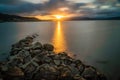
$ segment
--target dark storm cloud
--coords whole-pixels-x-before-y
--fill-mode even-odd
[[[26,13],[31,13],[37,10],[41,10],[42,8],[42,4],[38,4],[26,3],[21,3],[23,4],[13,5],[9,5],[1,4],[0,7],[0,12],[5,13],[13,14]]]
[[[70,10],[70,12],[76,12],[74,11],[80,8],[78,7],[85,5],[85,3],[72,3],[72,5],[69,1],[63,0],[49,0],[48,2],[35,4],[26,2],[23,3],[22,1],[21,3],[16,5],[0,4],[0,12],[4,13],[15,14],[27,13],[30,14],[36,12],[34,11],[38,11],[41,15],[44,14],[49,14],[51,11],[56,10],[61,7],[68,7]],[[8,2],[13,3],[15,1],[13,0],[14,1],[12,2],[12,0],[8,0],[3,3],[8,3]]]
[[[52,0],[46,1],[48,2],[33,4],[35,3],[26,2],[22,0],[1,0],[0,3],[0,11],[1,13],[16,14],[21,14],[32,15],[30,14],[35,15],[47,15],[51,14],[52,11],[57,10],[62,7],[66,7],[70,9],[66,11],[69,13],[73,13],[72,14],[78,13],[83,14],[81,13],[89,15],[93,14],[97,14],[101,15],[102,12],[102,14],[104,13],[106,14],[105,10],[106,12],[107,10],[107,13],[112,11],[110,10],[117,12],[118,8],[115,8],[115,10],[112,10],[112,6],[117,3],[120,2],[120,0],[95,0],[94,2],[84,3],[80,2],[82,3],[77,3],[71,2],[67,0]],[[109,5],[111,6],[111,7],[107,9],[104,9],[107,4],[108,6],[108,3],[114,3]],[[98,7],[94,7],[95,4]]]
[[[70,9],[70,12],[76,12],[77,8],[78,10],[80,6],[85,6],[87,4],[83,3],[72,3],[72,5],[69,1],[63,0],[49,0],[48,2],[44,3],[44,10],[51,11],[57,10],[58,9],[62,7],[66,7]]]
[[[119,2],[120,4],[120,0],[116,0]]]
[[[20,0],[0,0],[0,4],[13,4],[21,2]]]
[[[44,3],[44,10],[48,10],[49,11],[54,10],[60,7],[67,6],[68,6],[68,5],[65,0],[49,0],[48,2]]]

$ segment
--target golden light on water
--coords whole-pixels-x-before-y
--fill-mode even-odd
[[[66,43],[63,32],[61,26],[62,28],[61,22],[59,21],[57,21],[57,24],[55,30],[54,35],[52,39],[52,42],[55,48],[55,50],[54,51],[58,53],[61,52],[66,51],[67,47],[66,48]]]

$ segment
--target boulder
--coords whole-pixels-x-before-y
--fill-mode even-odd
[[[44,44],[43,47],[46,51],[53,51],[54,50],[54,46],[50,44]]]
[[[39,69],[35,74],[33,79],[36,80],[57,80],[58,78],[59,73],[55,65],[45,64],[44,64],[40,66]]]
[[[24,73],[20,68],[16,67],[11,67],[11,69],[10,67],[6,73],[6,77],[4,74],[3,80],[11,80],[9,79],[16,80],[23,80],[24,78]]]
[[[85,66],[85,69],[83,73],[82,74],[83,77],[87,80],[97,80],[97,73],[95,68],[91,66]]]
[[[24,76],[24,72],[22,71],[23,70],[18,67],[12,67],[8,69],[7,74],[10,76]]]
[[[42,48],[42,44],[39,42],[38,42],[34,43],[34,44],[31,48],[34,50],[41,50]]]
[[[32,62],[26,66],[24,70],[25,75],[25,79],[28,80],[32,79],[33,76],[35,71],[36,71],[36,70],[38,66],[38,64],[34,62]]]

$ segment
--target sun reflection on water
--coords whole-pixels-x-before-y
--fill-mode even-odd
[[[66,51],[67,47],[66,48],[66,43],[65,39],[62,28],[61,29],[62,26],[60,21],[57,21],[57,23],[55,29],[53,39],[52,37],[52,42],[55,48],[55,50],[54,51],[58,53],[61,52]]]

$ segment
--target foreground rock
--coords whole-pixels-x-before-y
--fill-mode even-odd
[[[50,44],[43,44],[43,45],[39,42],[33,43],[34,39],[39,35],[37,35],[36,34],[31,36],[24,38],[26,39],[21,40],[17,43],[13,45],[12,46],[11,50],[10,55],[8,58],[8,61],[0,63],[0,80],[107,80],[105,76],[99,72],[94,67],[83,64],[80,60],[77,60],[68,56],[66,52],[62,52],[58,54],[53,51],[54,50],[54,46]]]

